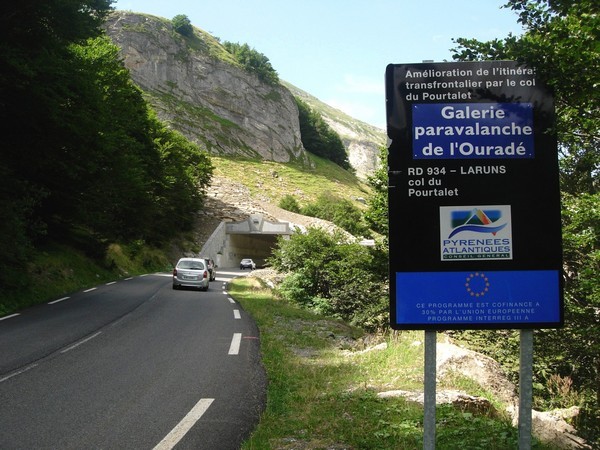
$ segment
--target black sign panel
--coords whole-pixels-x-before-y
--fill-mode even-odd
[[[553,97],[535,76],[535,70],[510,61],[399,64],[388,66],[386,72],[387,130],[391,143],[389,150],[390,309],[392,327],[398,329],[514,328],[557,327],[563,323],[560,199]]]

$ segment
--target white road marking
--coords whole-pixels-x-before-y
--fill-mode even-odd
[[[39,364],[33,364],[31,365],[26,367],[18,371],[11,374],[0,379],[0,383],[5,381],[11,378],[26,372],[36,367]]]
[[[112,285],[117,283],[115,282],[117,281],[114,281],[106,283],[106,286]]]
[[[228,355],[238,355],[240,347],[242,334],[240,333],[234,333],[230,346],[229,350]]]
[[[228,292],[224,290],[222,293],[225,295],[228,295]]]
[[[132,278],[134,277],[131,277],[123,279],[126,281],[134,279]]]
[[[15,317],[20,315],[19,313],[15,313],[15,314],[10,315],[0,318],[0,321]]]
[[[234,319],[241,319],[240,311],[236,309],[234,310],[233,311],[234,315]]]
[[[201,417],[212,403],[215,399],[200,399],[196,405],[192,409],[179,423],[160,443],[155,446],[153,450],[172,450],[176,445],[191,428]]]
[[[64,297],[50,302],[47,304],[55,304],[66,300],[70,298],[70,297],[66,296],[68,297]]]
[[[233,304],[235,304],[235,300],[233,298],[229,297],[228,298],[229,302]]]
[[[93,291],[97,289],[96,287],[92,288],[82,291],[85,293]]]
[[[98,332],[86,338],[67,348],[61,351],[61,353],[65,353],[76,348],[81,345],[87,342],[101,334],[103,332]]]

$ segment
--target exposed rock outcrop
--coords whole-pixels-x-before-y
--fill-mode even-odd
[[[196,28],[194,37],[184,37],[174,31],[169,20],[147,15],[119,11],[113,13],[106,22],[106,29],[110,38],[120,47],[125,66],[130,70],[132,78],[145,92],[160,118],[211,153],[241,155],[282,162],[305,160],[306,156],[301,141],[297,107],[292,95],[285,87],[264,82],[238,65],[215,38]]]
[[[518,426],[518,397],[515,386],[503,375],[500,365],[494,360],[477,352],[466,349],[450,343],[438,343],[436,347],[436,376],[441,379],[448,374],[457,373],[478,382],[482,387],[491,392],[503,403],[507,406],[507,413],[511,416],[514,426]],[[583,439],[577,436],[575,428],[568,424],[565,419],[572,418],[578,414],[578,408],[574,407],[566,410],[557,410],[546,412],[532,411],[532,430],[534,435],[543,442],[547,442],[561,449],[592,449]],[[475,413],[494,414],[494,408],[487,399],[471,396],[464,392],[449,390],[441,390],[436,392],[436,403],[451,403],[463,410]],[[424,392],[414,392],[397,390],[378,393],[381,398],[398,397],[403,397],[410,401],[424,404]]]
[[[120,49],[126,67],[130,70],[132,78],[142,89],[161,119],[211,153],[254,157],[281,162],[296,160],[306,161],[306,155],[301,142],[297,109],[293,96],[298,96],[321,113],[326,121],[340,136],[347,150],[349,161],[359,177],[364,179],[379,167],[379,149],[386,141],[385,131],[355,119],[321,102],[307,93],[284,81],[279,86],[265,83],[239,66],[214,37],[196,27],[194,37],[184,37],[174,31],[169,20],[145,14],[117,11],[108,18],[105,26],[108,35]]]

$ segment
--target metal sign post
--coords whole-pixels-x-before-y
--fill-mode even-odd
[[[532,379],[533,371],[533,330],[529,329],[523,329],[520,333],[520,365],[519,388],[519,416],[518,420],[519,440],[519,450],[527,450],[531,449],[532,423],[532,407],[533,385]]]
[[[437,331],[425,330],[425,349],[424,372],[424,431],[423,446],[424,450],[435,450],[436,434],[436,353]]]

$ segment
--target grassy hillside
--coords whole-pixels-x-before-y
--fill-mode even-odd
[[[292,195],[302,204],[314,201],[321,193],[328,192],[342,198],[354,201],[358,198],[368,198],[371,194],[370,187],[351,173],[345,170],[328,160],[309,154],[311,167],[304,166],[298,163],[290,163],[286,164],[262,160],[213,156],[212,160],[215,167],[215,175],[231,179],[246,185],[249,189],[253,197],[269,200],[272,204],[278,204],[280,199],[287,194]]]

